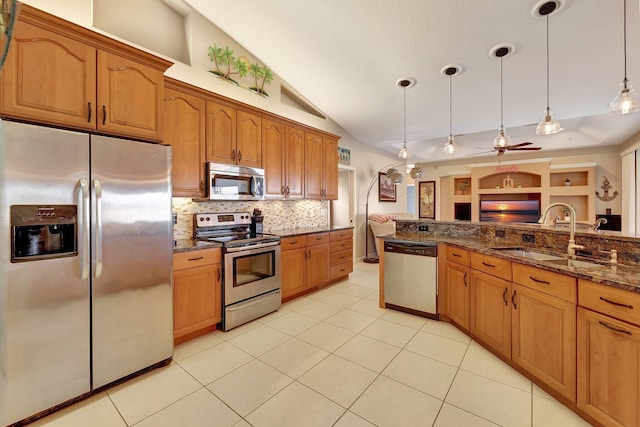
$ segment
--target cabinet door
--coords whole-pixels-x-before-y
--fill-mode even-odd
[[[301,248],[281,251],[282,273],[282,299],[287,298],[302,292],[306,289],[306,261],[307,255],[305,247]]]
[[[242,111],[237,111],[237,125],[236,160],[237,164],[249,167],[262,168],[262,147],[261,140],[262,136],[261,129],[262,124],[259,116]]]
[[[164,104],[164,143],[172,145],[172,176],[173,196],[188,197],[206,197],[205,176],[205,100],[170,88],[166,88]]]
[[[207,161],[230,164],[235,164],[237,156],[235,143],[236,141],[236,110],[232,107],[209,101],[208,100],[206,110],[206,155]]]
[[[323,184],[322,180],[323,176],[323,146],[322,137],[316,134],[305,132],[305,199],[322,199],[323,193]]]
[[[304,198],[304,178],[305,144],[303,131],[292,127],[286,126],[285,131],[285,177],[286,197],[292,199],[300,199]]]
[[[265,171],[265,197],[270,198],[280,198],[284,197],[285,176],[284,157],[284,126],[280,123],[274,122],[269,120],[263,119],[262,124],[262,164]]]
[[[446,315],[467,331],[469,328],[469,302],[470,294],[469,290],[470,278],[470,268],[459,264],[451,262],[447,262],[446,273],[446,292],[447,296],[446,301]]]
[[[329,281],[330,247],[328,243],[316,245],[307,247],[308,256],[307,263],[307,285],[309,288],[323,285]]]
[[[108,52],[98,51],[97,80],[97,99],[98,103],[97,120],[97,129],[114,134],[136,137],[158,141],[162,141],[162,113],[164,82],[164,73],[159,70]]]
[[[82,43],[18,20],[15,26],[11,47],[2,70],[2,88],[0,98],[2,114],[6,116],[29,119],[36,121],[91,130],[96,129],[96,49]]]
[[[573,402],[575,402],[575,374],[576,370],[575,361],[575,327],[576,307],[574,303],[530,289],[520,285],[512,284],[513,303],[512,320],[512,360]]]
[[[218,273],[220,269],[218,263],[217,267],[210,265],[174,271],[174,339],[213,325],[219,322],[220,312],[220,298],[216,297],[216,289],[220,289],[220,286],[215,284],[220,282]]]
[[[323,138],[323,146],[324,152],[323,156],[324,162],[324,194],[323,198],[326,200],[338,200],[338,139]]]
[[[639,404],[640,396],[640,328],[579,307],[577,319],[577,340],[578,364],[577,373],[578,381],[577,406],[598,421],[607,426],[640,426]]]
[[[475,335],[487,345],[508,358],[511,358],[511,309],[509,299],[511,295],[511,282],[477,271],[471,270],[470,309],[470,332]]]

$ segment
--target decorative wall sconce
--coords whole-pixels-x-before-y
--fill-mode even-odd
[[[609,189],[611,189],[612,188],[606,176],[603,176],[604,179],[603,184],[601,187],[604,191],[604,195],[601,196],[597,190],[595,194],[598,198],[599,199],[606,202],[615,199],[615,198],[618,194],[617,190],[613,192],[613,195],[609,196]]]

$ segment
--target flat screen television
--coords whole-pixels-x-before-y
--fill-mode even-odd
[[[499,222],[536,223],[540,217],[540,200],[503,201],[484,200],[480,202],[480,221]]]

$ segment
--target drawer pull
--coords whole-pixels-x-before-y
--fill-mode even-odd
[[[221,270],[219,266],[217,269],[217,277],[218,283],[221,279]]]
[[[513,305],[514,309],[517,309],[517,305],[515,300],[516,294],[516,290],[514,290],[512,294],[511,300]],[[506,288],[505,289],[506,291]]]
[[[507,292],[507,288],[505,286],[503,293],[503,300],[506,307],[508,304],[507,298],[506,296]]]
[[[290,242],[290,244],[296,244],[299,242],[295,241],[291,241],[293,242]]]
[[[457,253],[452,253],[452,256],[457,257],[461,257],[463,256]]]
[[[314,239],[317,241],[323,240],[323,238],[322,237],[318,237]]]
[[[199,256],[201,257],[189,258],[188,261],[195,261],[200,260],[204,258],[204,256]]]
[[[482,262],[483,265],[488,267],[495,268],[496,266],[492,264],[487,263],[483,261]]]
[[[599,321],[599,324],[603,326],[616,332],[623,333],[631,336],[632,334],[631,332],[626,330],[615,327],[606,323],[607,322]]]
[[[537,283],[543,284],[550,285],[550,282],[538,279],[532,276],[529,276],[529,278],[533,281]]]
[[[345,259],[346,257],[345,256],[341,256],[340,259]]]
[[[463,278],[463,282],[465,287],[469,286],[468,285],[467,280],[467,272],[465,272]]]
[[[618,306],[626,308],[632,309],[635,308],[631,305],[630,305],[609,300],[603,297],[599,297],[599,299],[607,303]]]

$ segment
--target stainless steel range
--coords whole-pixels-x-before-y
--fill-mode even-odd
[[[281,306],[281,265],[280,261],[281,251],[279,236],[250,232],[251,216],[248,212],[194,214],[194,237],[199,240],[215,241],[222,244],[223,254],[223,294],[222,329],[226,331],[276,310]]]

